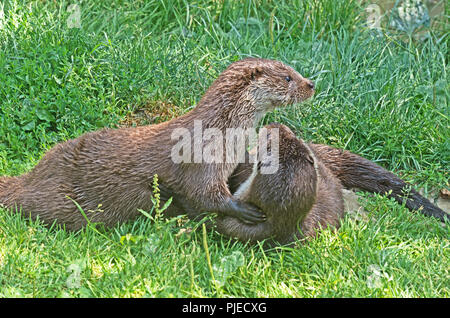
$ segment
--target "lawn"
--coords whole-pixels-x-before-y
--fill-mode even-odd
[[[57,143],[103,127],[150,124],[170,119],[191,109],[214,79],[230,63],[249,55],[282,60],[316,82],[316,95],[309,102],[269,113],[261,124],[277,121],[286,124],[304,139],[346,149],[359,154],[398,174],[427,193],[449,187],[449,165],[450,153],[448,57],[449,45],[448,6],[444,13],[432,17],[432,23],[413,34],[391,27],[389,14],[383,15],[379,29],[369,28],[367,2],[323,0],[287,1],[175,1],[137,0],[77,1],[21,1],[8,0],[0,2],[0,175],[18,175],[30,170],[48,150]],[[411,211],[384,197],[361,194],[367,218],[344,217],[340,230],[324,229],[316,239],[296,248],[282,246],[268,250],[233,241],[213,231],[203,232],[202,223],[179,218],[150,220],[146,217],[109,229],[92,226],[74,234],[57,227],[49,228],[37,221],[0,209],[0,297],[450,297],[449,226]]]

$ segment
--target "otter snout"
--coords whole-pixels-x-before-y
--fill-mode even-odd
[[[304,89],[306,88],[308,90],[313,90],[314,92],[315,84],[312,80],[311,80],[307,78],[302,78],[302,80],[301,87],[302,85]]]
[[[303,78],[299,86],[299,93],[300,91],[301,100],[305,100],[313,96],[315,92],[315,83],[311,80],[307,78]]]

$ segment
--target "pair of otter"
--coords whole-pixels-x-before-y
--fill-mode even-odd
[[[304,101],[314,94],[314,83],[280,61],[255,58],[248,58],[231,64],[213,83],[193,110],[168,122],[142,127],[103,130],[92,132],[54,146],[30,172],[20,177],[0,177],[0,204],[12,208],[20,208],[27,216],[38,217],[46,223],[58,222],[75,231],[87,224],[72,200],[76,201],[87,213],[92,222],[101,222],[109,226],[137,217],[140,209],[151,210],[152,176],[158,174],[161,187],[174,195],[173,211],[180,209],[192,216],[206,211],[218,213],[219,231],[245,240],[262,239],[269,233],[282,243],[292,237],[290,228],[302,220],[301,226],[304,233],[310,233],[317,224],[335,224],[341,214],[342,198],[339,192],[341,185],[381,193],[392,190],[390,196],[401,202],[405,197],[403,191],[406,185],[402,180],[371,162],[353,154],[322,145],[306,144],[299,140],[284,126],[280,126],[282,145],[291,145],[280,162],[282,168],[275,177],[251,174],[252,166],[224,160],[218,163],[173,163],[170,152],[178,141],[172,139],[172,132],[179,128],[195,135],[194,121],[201,120],[205,129],[213,128],[225,135],[228,128],[254,128],[266,112],[276,107],[285,106]],[[406,206],[411,209],[423,207],[422,212],[444,220],[448,215],[413,190],[406,199]],[[244,198],[231,193],[243,181],[238,177],[249,173],[252,178]],[[281,205],[293,210],[277,217],[276,209]],[[278,192],[279,187],[296,192],[298,202],[288,193]],[[330,201],[333,207],[331,212],[320,207]],[[299,154],[296,161],[289,154],[291,150]],[[277,180],[291,181],[268,186]],[[298,186],[295,182],[303,178],[307,181]],[[201,150],[209,144],[204,141],[199,146]],[[294,212],[296,204],[302,212]],[[305,163],[302,156],[307,153],[308,157]],[[296,179],[289,175],[295,171]],[[101,211],[97,208],[102,203]]]
[[[278,144],[270,142],[267,151],[272,152],[275,145],[278,158],[278,169],[273,173],[263,173],[262,167],[271,163],[271,156],[252,154],[257,158],[251,161],[249,153],[244,163],[240,163],[229,179],[229,188],[236,198],[262,208],[266,216],[266,221],[256,224],[247,224],[236,218],[227,216],[218,216],[215,220],[217,230],[221,233],[240,240],[253,242],[266,240],[267,244],[279,243],[284,244],[291,243],[306,236],[313,236],[319,227],[333,226],[338,228],[340,219],[344,213],[344,205],[342,193],[342,186],[339,180],[324,164],[317,155],[311,144],[306,144],[302,139],[297,139],[294,133],[286,126],[276,123],[265,126],[260,132],[259,139],[272,139],[276,130]],[[196,212],[191,209],[183,197],[178,196],[164,186],[163,191],[165,197],[173,196],[173,200],[166,213],[172,216],[188,211],[194,216]],[[254,148],[251,152],[256,153]]]
[[[308,237],[314,237],[319,229],[329,226],[336,228],[340,227],[340,221],[344,214],[343,188],[357,188],[373,193],[386,194],[400,203],[404,201],[407,208],[411,210],[417,210],[426,215],[435,217],[443,221],[448,220],[448,214],[437,207],[413,189],[409,189],[405,182],[390,172],[368,160],[350,152],[320,144],[306,143],[300,139],[285,125],[274,123],[264,127],[269,131],[275,129],[279,131],[279,146],[278,150],[279,168],[275,174],[263,174],[258,170],[265,163],[262,157],[251,164],[248,156],[245,163],[240,163],[229,179],[230,190],[238,198],[262,208],[266,215],[266,221],[255,225],[246,224],[240,220],[232,217],[220,216],[215,219],[217,228],[220,233],[247,242],[265,241],[269,245],[280,243],[287,244]],[[168,215],[173,216],[188,212],[194,218],[197,212],[192,210],[182,197],[178,196],[165,186],[163,192],[166,198],[173,196],[173,200],[167,211]]]

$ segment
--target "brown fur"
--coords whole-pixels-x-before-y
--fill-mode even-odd
[[[279,129],[279,169],[273,174],[253,173],[254,166],[247,153],[246,162],[239,164],[229,180],[229,186],[232,193],[236,194],[242,190],[241,186],[250,181],[241,199],[260,207],[267,217],[265,222],[253,225],[246,224],[237,218],[220,216],[215,219],[216,228],[218,232],[245,242],[253,243],[265,240],[267,245],[291,243],[298,239],[315,236],[320,228],[333,227],[338,228],[344,213],[344,205],[342,193],[342,185],[338,179],[323,163],[303,140],[297,139],[294,133],[285,125],[277,124],[270,124],[264,128],[271,129]],[[172,196],[174,200],[165,215],[173,216],[185,213],[192,214],[191,207],[185,204],[184,198],[165,188],[163,190],[165,199]],[[258,158],[258,167],[264,163],[264,159]]]
[[[163,197],[175,196],[167,215],[186,213],[192,218],[205,211],[218,212],[218,228],[224,233],[245,240],[257,240],[271,238],[281,242],[290,242],[299,233],[293,229],[298,223],[304,235],[312,237],[319,226],[338,225],[342,212],[342,197],[339,193],[342,184],[347,187],[358,187],[369,192],[384,193],[392,190],[390,196],[401,202],[406,199],[406,206],[413,211],[422,208],[421,212],[443,220],[448,218],[447,214],[432,204],[412,189],[408,197],[404,193],[406,183],[391,173],[371,162],[354,154],[324,145],[306,144],[294,138],[292,133],[285,132],[282,136],[286,141],[281,150],[281,172],[274,176],[257,175],[252,184],[252,192],[247,199],[263,209],[267,216],[267,222],[251,226],[242,221],[239,213],[251,208],[237,200],[231,195],[251,174],[253,167],[247,164],[174,164],[170,157],[170,150],[176,141],[171,140],[171,130],[181,127],[193,130],[193,120],[203,119],[203,128],[215,127],[221,130],[231,127],[253,127],[266,111],[278,105],[286,105],[304,100],[313,94],[312,83],[281,62],[259,59],[248,59],[231,64],[209,88],[197,106],[191,112],[168,122],[144,127],[100,130],[57,145],[49,151],[32,171],[19,177],[0,177],[0,203],[11,208],[20,208],[26,216],[38,217],[47,223],[57,222],[65,225],[69,229],[79,229],[87,223],[70,198],[78,202],[92,222],[103,222],[107,227],[139,216],[138,209],[150,210],[152,205],[150,198],[152,178],[155,173],[159,174],[160,185]],[[312,171],[307,159],[308,147],[314,152],[317,170]],[[286,74],[292,77],[292,82],[283,81]],[[239,224],[233,227],[225,225],[230,223]]]
[[[268,221],[272,220],[272,224],[261,223],[255,226],[244,225],[238,220],[230,218],[218,218],[218,231],[224,234],[235,237],[243,241],[254,241],[271,238],[280,243],[291,243],[295,238],[312,237],[316,235],[318,229],[330,226],[338,228],[344,212],[342,189],[342,185],[348,188],[357,188],[373,193],[386,194],[400,203],[404,201],[407,208],[411,210],[417,210],[426,215],[435,217],[443,221],[448,220],[448,214],[433,204],[413,189],[408,189],[408,185],[395,175],[370,161],[350,152],[324,145],[312,144],[292,143],[293,134],[284,133],[280,141],[280,169],[275,176],[266,176],[258,175],[252,185],[251,192],[248,197],[252,201],[254,197],[266,199],[257,203],[268,217]],[[317,176],[310,170],[300,164],[305,163],[305,158],[292,156],[294,149],[304,149],[305,145],[311,149],[317,162],[319,172]],[[229,180],[231,190],[235,191],[251,174],[251,164],[240,164]],[[315,200],[311,208],[305,210],[305,198],[308,194],[312,196]],[[317,177],[318,188],[314,195],[308,189],[306,183],[314,183]],[[292,192],[303,192],[304,196],[293,196]],[[286,200],[290,206],[290,212],[286,213]],[[287,126],[280,125],[284,131],[288,130]],[[271,202],[267,202],[268,198],[276,198]],[[294,228],[298,223],[301,231]],[[291,169],[287,168],[288,162]],[[289,175],[289,180],[284,179]],[[266,228],[261,230],[265,224]]]
[[[442,220],[448,219],[448,215],[415,191],[405,192],[406,183],[387,170],[355,154],[325,145],[313,144],[306,144],[295,136],[285,125],[271,124],[267,128],[277,127],[281,130],[280,137],[279,155],[280,169],[273,175],[258,174],[252,177],[253,166],[247,154],[246,163],[239,164],[229,179],[230,192],[234,193],[249,179],[253,178],[249,190],[242,199],[259,206],[267,216],[267,222],[252,225],[244,224],[240,220],[230,217],[216,217],[217,230],[221,233],[245,241],[255,242],[264,240],[268,243],[290,243],[298,239],[315,236],[320,228],[332,227],[339,228],[344,212],[342,185],[349,188],[356,187],[369,192],[385,194],[391,191],[388,195],[400,202],[406,199],[406,206],[411,210],[416,210],[421,207],[420,211],[425,214],[434,216]],[[183,204],[183,198],[175,194],[175,199],[167,214],[173,216],[190,210],[189,206]],[[165,195],[173,196],[169,189],[164,189]],[[318,168],[313,170],[312,159]]]
[[[311,143],[309,145],[321,162],[340,180],[344,187],[349,188],[357,188],[372,193],[385,194],[390,198],[394,198],[397,202],[401,204],[405,201],[405,206],[412,211],[418,210],[425,215],[434,217],[442,221],[449,220],[448,214],[421,195],[404,181],[392,173],[372,162],[348,151],[338,149],[325,145]]]
[[[264,174],[258,173],[253,177],[248,193],[241,199],[261,207],[267,217],[267,221],[254,225],[248,225],[235,218],[227,217],[216,217],[217,230],[223,234],[245,241],[255,242],[267,239],[269,244],[276,242],[284,244],[289,243],[301,238],[314,236],[318,228],[330,226],[339,227],[339,221],[344,212],[342,189],[340,182],[312,152],[308,145],[301,140],[296,138],[295,134],[286,126],[278,124],[272,124],[265,127],[269,129],[278,128],[280,132],[279,157],[279,170],[274,174]],[[232,182],[238,182],[242,184],[243,176],[252,178],[249,174],[250,164],[240,164],[231,180],[230,188],[235,189],[237,185]]]
[[[171,149],[177,141],[170,138],[175,128],[185,128],[193,134],[195,120],[202,120],[203,128],[218,128],[225,136],[225,129],[235,127],[247,128],[255,126],[264,113],[274,108],[300,102],[310,97],[314,93],[313,84],[290,67],[278,61],[250,58],[231,64],[213,83],[193,110],[173,120],[155,125],[114,130],[108,129],[88,133],[78,138],[59,144],[52,148],[30,172],[19,177],[0,179],[0,203],[8,207],[21,209],[24,214],[39,218],[47,223],[58,222],[73,230],[81,228],[87,223],[72,200],[76,201],[86,213],[92,222],[101,222],[108,226],[139,216],[138,209],[150,210],[151,206],[151,181],[154,174],[158,174],[161,186],[169,188],[183,198],[192,211],[202,212],[207,211],[239,218],[247,222],[258,222],[264,219],[256,207],[233,198],[226,182],[239,163],[190,163],[174,164],[171,159]],[[289,75],[290,81],[285,80]]]

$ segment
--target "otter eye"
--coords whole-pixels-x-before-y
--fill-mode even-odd
[[[290,76],[286,76],[285,79],[288,83],[289,82],[292,80]]]

